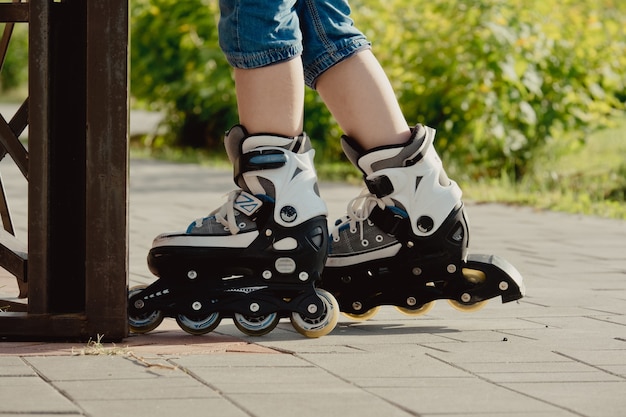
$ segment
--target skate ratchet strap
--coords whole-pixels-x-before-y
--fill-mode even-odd
[[[270,169],[275,169],[283,167],[287,161],[287,157],[283,151],[275,149],[264,149],[266,150],[251,151],[241,155],[235,162],[234,167],[234,174],[235,182],[237,183],[242,174],[246,172]]]
[[[365,178],[365,183],[369,191],[377,197],[380,198],[386,197],[394,192],[393,184],[388,176],[382,175],[372,179]]]

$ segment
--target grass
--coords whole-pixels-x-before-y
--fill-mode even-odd
[[[477,202],[494,202],[529,206],[542,209],[626,220],[626,116],[616,120],[615,126],[594,133],[580,146],[565,153],[560,149],[558,142],[547,147],[543,153],[536,158],[533,169],[521,182],[515,182],[505,176],[498,178],[484,179],[476,183],[461,183],[466,199]]]
[[[129,354],[129,350],[125,348],[118,347],[113,344],[111,347],[106,347],[102,342],[104,335],[98,334],[96,340],[90,339],[84,347],[77,349],[72,348],[72,354],[75,356],[103,356],[101,355],[110,356],[125,356]]]
[[[530,173],[522,180],[518,182],[504,175],[498,178],[487,178],[474,182],[464,182],[460,183],[466,201],[481,203],[491,202],[535,207],[535,208],[626,220],[626,114],[615,121],[615,125],[590,135],[586,142],[575,148],[565,151],[558,141],[546,148],[542,154],[537,157]],[[230,170],[230,164],[225,155],[193,150],[169,149],[163,148],[157,152],[136,146],[131,146],[131,156],[224,167]],[[350,164],[325,164],[316,159],[316,166],[320,179],[327,181],[347,181],[354,184],[361,184],[360,173]]]
[[[108,347],[102,342],[104,335],[98,334],[96,340],[90,339],[84,347],[77,349],[72,348],[72,356],[124,356],[148,368],[157,368],[173,370],[177,370],[179,368],[172,365],[148,361],[144,358],[137,355],[130,351],[128,347],[119,347],[114,344]]]

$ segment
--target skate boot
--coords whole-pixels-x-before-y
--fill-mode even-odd
[[[349,203],[346,216],[338,220],[331,234],[330,250],[320,286],[333,294],[338,301],[342,312],[353,319],[364,320],[373,316],[381,305],[393,305],[406,315],[424,315],[433,306],[435,299],[448,299],[453,306],[462,311],[472,311],[481,307],[487,299],[500,295],[505,303],[521,298],[525,294],[522,278],[518,271],[504,259],[490,255],[467,255],[469,236],[468,222],[461,199],[461,191],[457,184],[448,178],[432,144],[435,133],[434,129],[419,125],[413,129],[411,139],[403,145],[381,147],[365,152],[348,137],[342,137],[342,146],[347,156],[363,173],[367,189]]]
[[[158,327],[164,316],[174,317],[181,328],[191,334],[205,334],[215,329],[223,317],[232,318],[238,329],[247,335],[258,336],[270,332],[282,317],[290,317],[293,327],[306,337],[321,337],[335,328],[339,314],[338,304],[329,292],[316,288],[328,253],[327,207],[319,195],[313,160],[314,151],[307,136],[289,137],[265,134],[250,135],[239,125],[232,128],[225,137],[226,150],[234,168],[234,181],[241,188],[231,192],[226,203],[207,217],[196,220],[183,232],[162,234],[156,237],[148,256],[148,267],[159,279],[149,286],[131,289],[129,293],[129,321],[131,332],[144,333]]]

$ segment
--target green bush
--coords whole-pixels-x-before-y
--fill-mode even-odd
[[[437,0],[410,2],[402,0],[370,1],[356,0],[355,19],[376,42],[374,49],[393,82],[406,116],[438,128],[438,147],[466,176],[499,175],[504,171],[516,179],[525,174],[536,151],[555,138],[577,140],[583,139],[589,129],[605,125],[616,108],[623,108],[617,97],[626,87],[626,15],[623,4],[618,11],[616,2],[608,0],[549,1],[543,0],[507,1],[501,0],[459,1]]]
[[[183,3],[172,0],[133,0],[131,4],[131,91],[140,106],[166,112],[166,134],[162,137],[150,138],[151,147],[180,146],[203,147],[221,152],[221,139],[225,130],[238,122],[235,93],[231,70],[218,45],[217,23],[219,15],[217,1],[187,0]],[[338,141],[334,146],[323,143],[331,134],[337,139],[340,135],[339,130],[316,93],[309,90],[306,95],[306,120],[305,129],[315,143],[319,155],[332,160],[342,152]]]
[[[13,30],[7,51],[4,64],[0,73],[0,92],[6,92],[26,85],[28,74],[28,33],[26,24],[20,23],[14,25]],[[6,24],[0,24],[0,37],[4,32]]]
[[[411,123],[422,122],[438,129],[437,148],[458,176],[471,177],[507,175],[518,180],[531,168],[533,156],[547,144],[557,139],[563,142],[562,150],[585,138],[589,130],[604,126],[616,109],[622,109],[626,84],[626,6],[617,0],[468,0],[464,1],[436,0],[352,0],[353,16],[357,24],[374,42],[373,49],[391,79],[404,112]],[[195,146],[218,146],[223,131],[237,121],[234,89],[231,72],[218,47],[216,25],[218,14],[216,2],[205,0],[132,0],[132,91],[134,96],[155,108],[166,110],[172,133],[168,140]],[[342,159],[338,143],[339,129],[315,93],[307,90],[305,127],[325,161]]]
[[[230,68],[218,47],[217,20],[219,14],[217,2],[208,0],[133,0],[131,4],[131,93],[144,107],[165,112],[168,129],[165,137],[152,145],[157,146],[164,141],[169,145],[216,148],[221,146],[221,140],[226,127],[237,122],[235,91]]]

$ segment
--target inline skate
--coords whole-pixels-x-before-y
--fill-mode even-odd
[[[336,299],[324,289],[316,288],[328,253],[327,209],[319,194],[313,161],[314,151],[307,136],[288,137],[267,134],[249,135],[243,126],[237,125],[227,132],[224,142],[234,169],[234,180],[239,189],[230,193],[226,203],[207,217],[196,220],[183,232],[162,234],[156,237],[148,255],[148,267],[159,279],[148,286],[135,287],[129,291],[129,324],[132,332],[145,333],[155,329],[165,317],[174,317],[181,328],[191,334],[203,334],[213,331],[224,317],[232,318],[237,328],[247,335],[258,336],[269,333],[283,317],[289,317],[294,328],[306,337],[320,337],[332,331],[338,321],[339,309]]]
[[[329,254],[320,286],[335,295],[343,314],[356,320],[366,320],[376,314],[381,305],[391,305],[407,315],[420,315],[430,311],[436,299],[447,299],[452,306],[462,311],[474,311],[482,307],[488,299],[501,295],[503,303],[523,298],[525,290],[521,274],[503,258],[491,255],[468,255],[469,230],[468,221],[461,198],[461,191],[457,184],[448,178],[433,145],[435,129],[419,125],[414,128],[410,140],[403,145],[387,146],[365,151],[347,136],[342,137],[342,148],[352,163],[362,171],[367,188],[348,204],[347,214],[338,220],[330,234]]]

